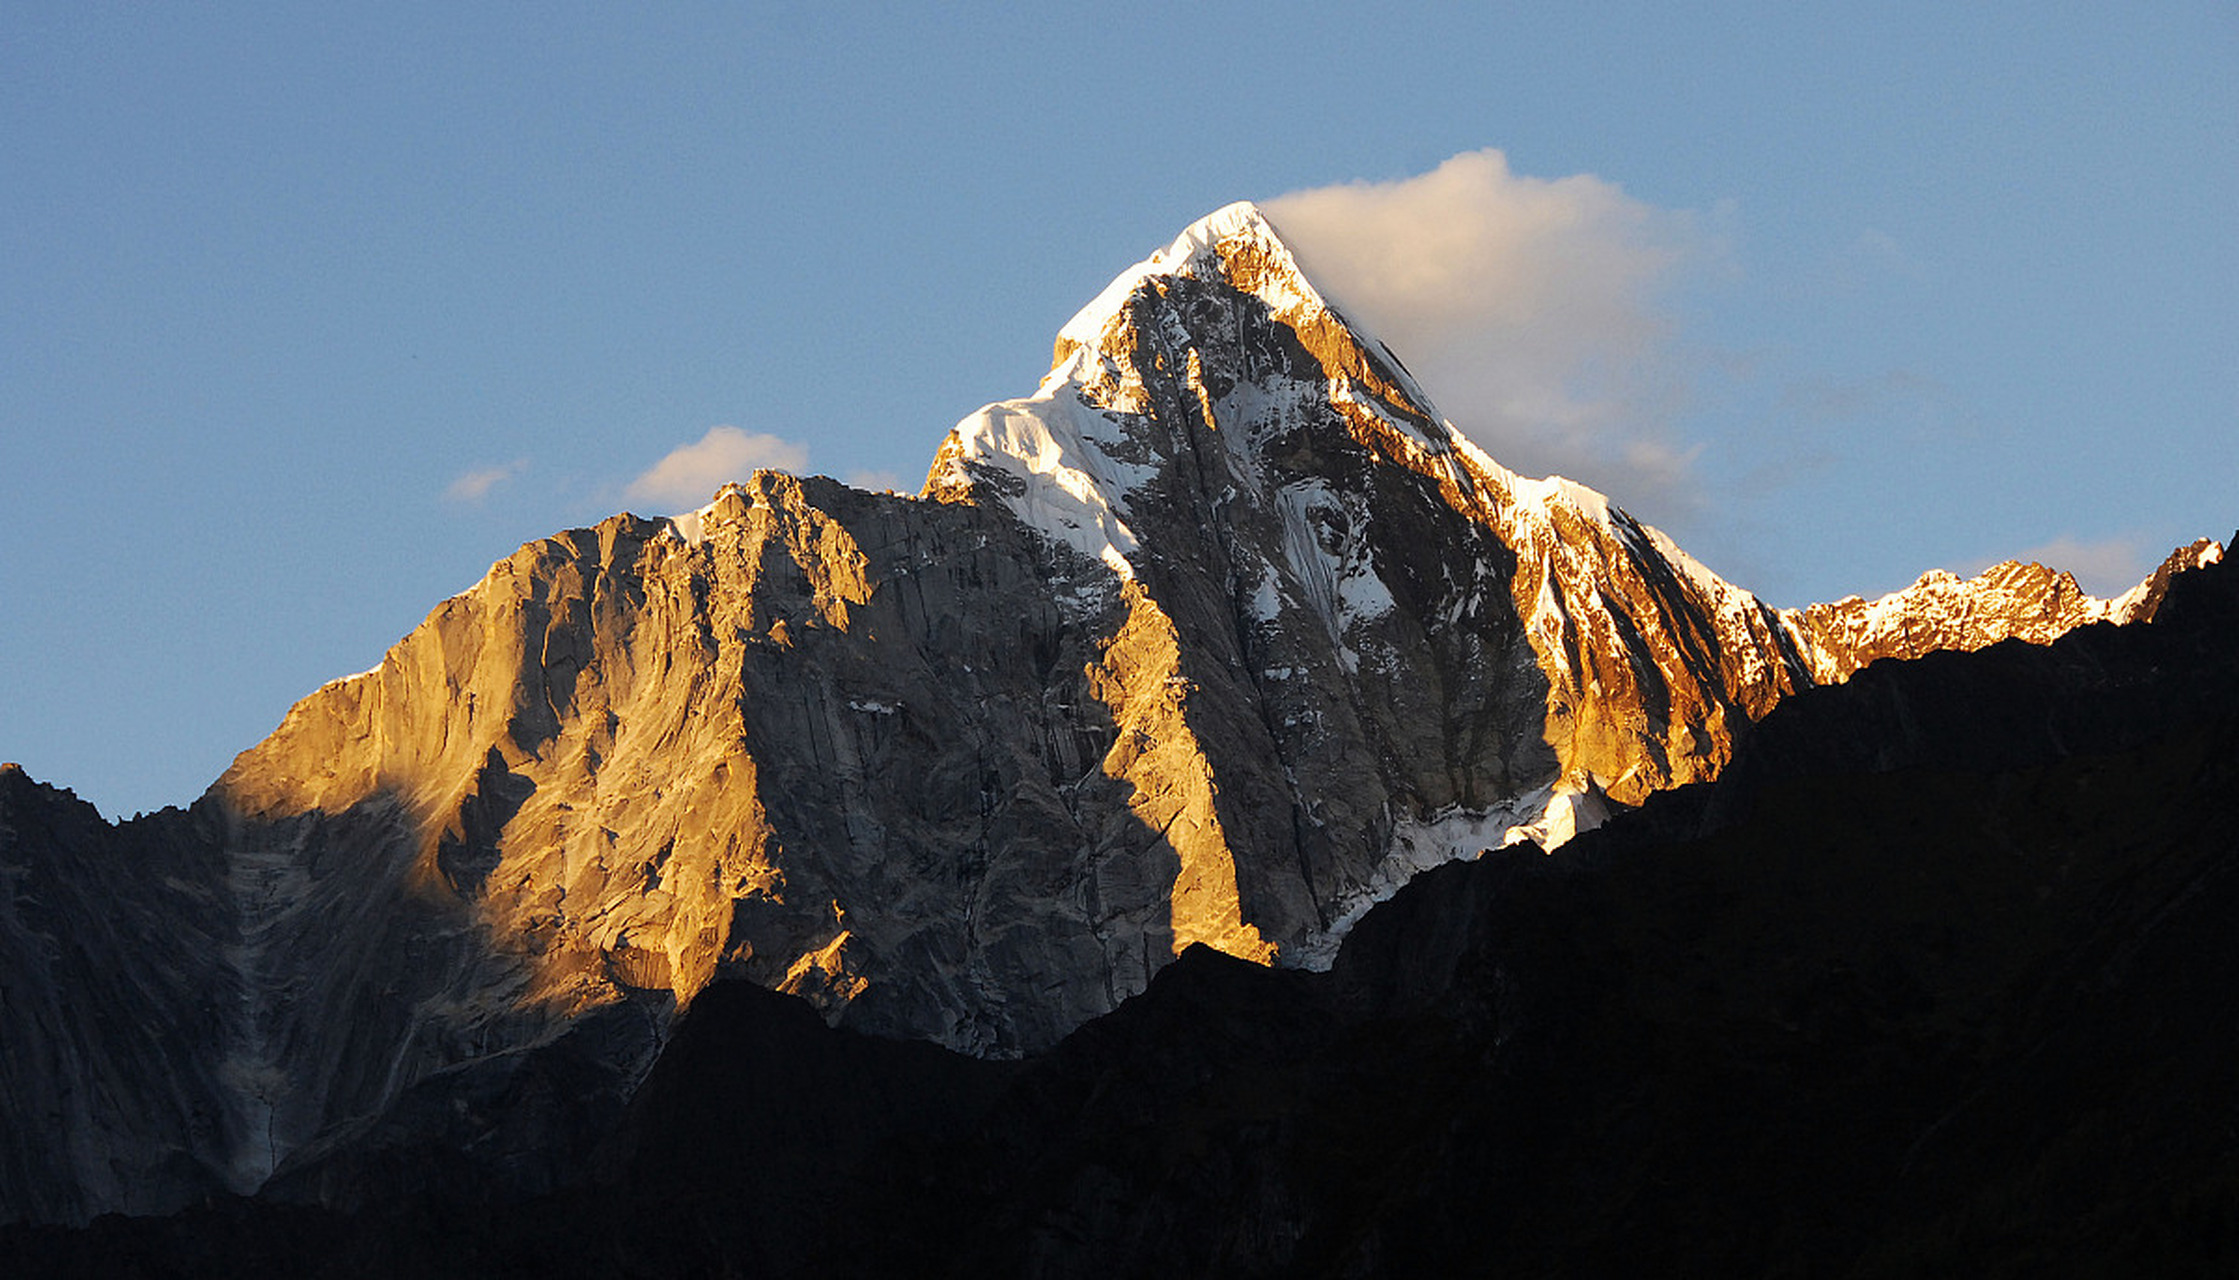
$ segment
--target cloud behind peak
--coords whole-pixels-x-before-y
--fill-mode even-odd
[[[1669,417],[1682,381],[1671,353],[1673,326],[1659,301],[1680,268],[1713,256],[1712,244],[1690,215],[1649,205],[1590,173],[1548,180],[1514,173],[1499,149],[1457,154],[1426,174],[1389,182],[1353,182],[1293,192],[1262,203],[1308,273],[1342,310],[1399,352],[1444,414],[1505,465],[1530,474],[1562,473],[1673,517],[1701,503],[1688,446],[1670,437]]]

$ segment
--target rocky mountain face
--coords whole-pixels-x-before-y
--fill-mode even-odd
[[[1423,869],[1519,838],[1550,846],[1662,790],[1718,775],[1742,730],[1785,698],[1875,660],[2150,617],[2174,576],[2222,554],[2201,542],[2121,601],[2094,601],[2051,570],[2006,564],[1968,582],[1937,574],[1889,598],[1779,611],[1720,579],[1590,489],[1510,474],[1444,424],[1396,357],[1322,299],[1254,208],[1220,211],[1129,272],[1064,328],[1042,387],[959,423],[915,499],[765,471],[673,521],[621,517],[525,546],[396,645],[377,669],[316,690],[193,805],[115,827],[20,775],[0,780],[6,1042],[42,1048],[6,1056],[0,1216],[71,1220],[108,1209],[158,1210],[218,1188],[348,1202],[401,1151],[443,1146],[515,1189],[555,1186],[653,1063],[679,1011],[718,978],[801,996],[836,1025],[999,1059],[1038,1052],[1137,993],[1191,944],[1282,968],[1326,968],[1355,920]]]
[[[721,979],[704,990],[574,1187],[510,1200],[447,1147],[422,1152],[411,1180],[350,1214],[230,1201],[165,1220],[106,1220],[91,1232],[17,1231],[0,1242],[34,1271],[95,1275],[1134,1275],[1331,1276],[1484,1274],[2227,1275],[2239,1260],[2239,1146],[2227,980],[2239,958],[2239,566],[2217,564],[2176,578],[2155,621],[1870,667],[1846,684],[1804,691],[1741,733],[1721,779],[1658,794],[1550,857],[1520,846],[1428,870],[1363,918],[1325,973],[1260,966],[1195,945],[1124,1005],[1022,1061],[992,1061],[826,1026],[802,1000]]]
[[[70,793],[39,784],[11,763],[0,767],[0,1207],[8,1220],[81,1221],[95,1212],[166,1213],[213,1185],[257,1144],[227,1100],[256,1085],[225,1052],[243,1022],[231,888],[207,810],[111,825]]]

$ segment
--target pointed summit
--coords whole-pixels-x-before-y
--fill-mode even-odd
[[[1095,344],[1109,324],[1117,319],[1133,294],[1150,277],[1183,273],[1205,275],[1199,258],[1224,236],[1236,239],[1264,241],[1287,253],[1262,213],[1253,202],[1239,200],[1192,223],[1172,242],[1116,276],[1102,291],[1061,327],[1058,336],[1058,355],[1053,358],[1053,368],[1063,363],[1064,355],[1071,347]]]
[[[1146,288],[1157,293],[1161,282],[1181,278],[1208,284],[1219,282],[1264,304],[1270,317],[1302,333],[1331,334],[1342,330],[1363,353],[1376,352],[1378,380],[1397,384],[1425,417],[1435,420],[1438,416],[1393,352],[1345,315],[1318,289],[1266,213],[1252,201],[1237,201],[1190,223],[1171,243],[1117,276],[1101,293],[1059,329],[1051,372],[1060,371],[1076,348],[1109,349],[1117,327],[1124,331],[1128,305]]]
[[[1054,368],[1072,347],[1097,345],[1111,325],[1121,321],[1128,303],[1147,282],[1182,275],[1202,281],[1219,279],[1261,298],[1276,313],[1293,310],[1304,304],[1327,307],[1266,215],[1251,201],[1238,201],[1208,214],[1185,228],[1172,242],[1121,273],[1060,329]]]
[[[1058,331],[1051,370],[1033,396],[992,403],[959,423],[941,449],[928,476],[926,495],[954,500],[973,494],[998,500],[1032,528],[1107,563],[1124,578],[1137,542],[1127,514],[1136,490],[1203,445],[1230,458],[1221,468],[1254,479],[1263,469],[1255,457],[1264,443],[1309,424],[1353,438],[1390,437],[1392,446],[1411,454],[1446,455],[1455,438],[1395,354],[1352,324],[1318,291],[1258,205],[1242,200],[1211,213],[1117,277]]]

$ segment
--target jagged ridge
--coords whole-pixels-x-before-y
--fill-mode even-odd
[[[673,522],[622,517],[526,546],[400,642],[377,669],[314,692],[167,831],[209,865],[183,889],[144,889],[132,908],[160,920],[187,894],[215,904],[226,963],[202,982],[231,1013],[192,1050],[225,1135],[192,1150],[237,1183],[274,1173],[317,1194],[319,1167],[391,1143],[439,1138],[521,1170],[508,1090],[528,1059],[570,1041],[626,1092],[693,994],[720,975],[799,993],[840,1023],[1000,1057],[1038,1048],[1134,993],[1190,942],[1276,963],[1323,965],[1350,922],[1420,869],[1524,833],[1550,844],[1616,803],[1719,772],[1737,730],[1788,694],[1881,655],[2052,634],[2094,616],[2147,616],[2159,595],[2151,582],[2119,603],[2089,601],[2062,575],[2001,567],[1970,586],[1935,577],[1890,601],[1777,611],[1721,580],[1590,489],[1509,474],[1444,423],[1397,359],[1317,294],[1259,211],[1241,204],[1215,214],[1120,280],[1065,327],[1037,394],[983,408],[949,435],[916,501],[766,472]],[[28,1211],[72,1215],[117,1203],[91,1184]],[[65,1117],[23,1134],[19,1151],[75,1141],[85,1122]],[[2203,542],[2156,577],[2221,553]],[[460,1106],[403,1105],[434,1090]],[[121,1066],[115,1096],[146,1086]]]

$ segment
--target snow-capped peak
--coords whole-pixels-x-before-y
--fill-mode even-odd
[[[1124,578],[1137,541],[1127,522],[1128,493],[1158,473],[1157,449],[1131,434],[1130,419],[1146,406],[1146,379],[1179,376],[1211,404],[1196,352],[1170,348],[1167,334],[1139,334],[1132,304],[1147,291],[1162,296],[1183,279],[1255,301],[1277,325],[1313,344],[1326,369],[1319,376],[1285,385],[1341,405],[1350,415],[1375,419],[1418,452],[1444,453],[1447,434],[1423,393],[1390,350],[1361,332],[1316,289],[1267,216],[1254,203],[1240,200],[1197,220],[1167,245],[1120,274],[1059,330],[1052,368],[1033,395],[988,405],[959,423],[928,478],[928,492],[960,492],[978,483],[1034,529],[1107,563]],[[1279,395],[1261,395],[1250,410],[1266,410]],[[1245,443],[1231,431],[1223,442],[1238,449]]]
[[[1252,201],[1236,201],[1190,224],[1169,244],[1122,273],[1060,328],[1051,377],[1059,377],[1076,348],[1097,348],[1108,340],[1110,327],[1121,322],[1129,300],[1149,281],[1179,276],[1221,281],[1263,302],[1275,317],[1297,330],[1328,319],[1351,334],[1363,350],[1379,353],[1387,375],[1414,404],[1435,420],[1429,400],[1385,344],[1337,306],[1316,285],[1268,215]]]
[[[1221,270],[1219,247],[1250,244],[1264,250],[1275,269],[1257,274],[1255,282],[1268,288],[1262,299],[1279,311],[1302,304],[1327,305],[1307,281],[1290,252],[1256,204],[1238,200],[1190,224],[1173,242],[1121,273],[1059,330],[1060,352],[1075,346],[1094,346],[1102,340],[1108,327],[1121,317],[1128,300],[1152,278],[1177,275],[1203,276]]]

